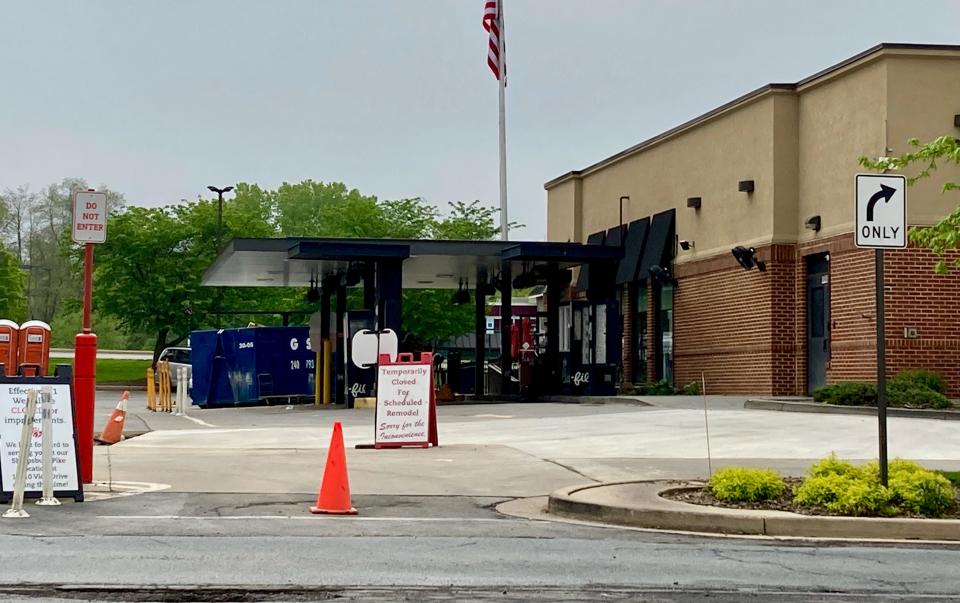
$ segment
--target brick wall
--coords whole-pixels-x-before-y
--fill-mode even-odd
[[[636,337],[635,336],[633,326],[635,318],[635,298],[634,292],[629,286],[625,285],[620,288],[622,315],[622,364],[623,368],[622,377],[624,383],[634,383],[634,354]]]
[[[798,316],[796,310],[796,301],[798,297],[805,299],[805,295],[798,293],[798,273],[803,279],[805,274],[802,261],[798,260],[795,245],[776,245],[762,251],[760,255],[765,257],[768,265],[766,274],[769,279],[771,343],[771,393],[775,395],[794,395],[805,387],[805,362],[798,365],[797,358],[805,352],[805,339],[798,348],[797,341],[797,332],[805,334],[805,315]]]
[[[674,298],[675,310],[674,316],[675,382],[678,386],[698,380],[705,374],[707,393],[769,394],[774,390],[773,285],[782,279],[781,267],[771,263],[766,274],[756,270],[746,271],[730,256],[677,266],[676,270],[679,282]]]
[[[938,258],[925,249],[910,248],[905,250],[887,251],[885,255],[886,311],[887,372],[891,377],[901,370],[909,368],[922,368],[935,370],[946,377],[950,385],[949,395],[960,398],[960,273],[953,271],[945,275],[937,275],[932,270]],[[906,337],[904,330],[909,327],[917,330],[917,338]],[[955,260],[960,254],[953,253],[948,259]]]
[[[679,386],[699,379],[705,373],[708,392],[787,395],[805,395],[807,382],[806,351],[806,295],[807,259],[814,255],[829,253],[831,355],[827,367],[827,383],[842,381],[876,381],[874,251],[857,249],[850,234],[809,244],[771,246],[758,250],[757,256],[767,261],[767,272],[742,270],[732,257],[720,257],[678,266],[676,271],[679,281],[674,300],[674,382]],[[886,252],[886,310],[888,375],[906,368],[930,368],[948,377],[951,396],[960,396],[960,271],[943,276],[932,273],[936,258],[928,251],[913,248]],[[654,296],[649,294],[649,340],[647,378],[653,382],[656,369]],[[904,328],[917,329],[917,338],[905,338]]]

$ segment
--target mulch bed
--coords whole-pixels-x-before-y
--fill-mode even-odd
[[[794,502],[793,489],[801,483],[803,479],[795,478],[784,478],[788,486],[780,497],[768,501],[735,503],[717,500],[708,488],[686,489],[663,493],[662,497],[668,499],[691,504],[735,509],[781,511],[805,515],[840,516],[825,509],[816,507],[800,506]],[[954,488],[954,506],[937,519],[960,519],[960,491]],[[926,518],[923,516],[904,512],[894,517],[903,518]]]

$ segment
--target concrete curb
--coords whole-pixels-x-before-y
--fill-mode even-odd
[[[129,386],[119,385],[110,385],[108,384],[102,385],[97,384],[96,391],[108,392],[137,391],[141,391],[145,392],[147,390],[146,386],[133,385]]]
[[[547,512],[561,516],[633,527],[680,531],[791,537],[856,539],[960,541],[960,520],[808,516],[786,512],[731,509],[690,504],[666,499],[660,496],[663,492],[702,486],[697,482],[634,481],[563,488],[551,494],[548,499]]]
[[[744,404],[744,409],[810,413],[877,416],[877,407],[839,406],[813,402],[799,402],[763,399],[748,399]],[[923,409],[887,408],[887,416],[947,420],[960,420],[960,411]]]

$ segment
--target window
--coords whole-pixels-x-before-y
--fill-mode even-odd
[[[636,340],[635,363],[635,380],[639,383],[646,381],[647,343],[648,315],[648,295],[647,288],[643,285],[639,285],[636,290],[635,315],[634,327]]]
[[[595,360],[597,364],[605,364],[607,361],[606,346],[607,339],[606,312],[607,308],[606,305],[594,305],[596,329]]]
[[[582,337],[581,342],[581,364],[586,365],[593,364],[593,328],[591,306],[584,306],[580,312],[582,321],[581,332]]]
[[[673,309],[673,300],[674,288],[672,284],[665,284],[660,287],[658,326],[660,333],[660,355],[658,373],[659,378],[668,382],[673,383],[673,326],[674,322]]]
[[[570,346],[571,326],[572,318],[571,320],[572,307],[569,305],[562,305],[559,309],[559,316],[558,325],[559,331],[558,335],[559,341],[559,352],[569,352],[571,348]]]

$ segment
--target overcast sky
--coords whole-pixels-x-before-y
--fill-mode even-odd
[[[119,190],[134,205],[160,205],[198,197],[208,184],[256,183],[266,187],[308,179],[340,182],[381,198],[420,196],[443,208],[448,201],[477,199],[498,206],[497,85],[486,65],[486,35],[481,26],[483,0],[166,0],[0,1],[0,189],[26,184],[35,190],[72,175]],[[541,239],[545,234],[545,181],[603,158],[769,82],[793,82],[881,42],[960,43],[960,1],[740,0],[506,0],[508,162],[510,217],[528,225],[514,238]]]

